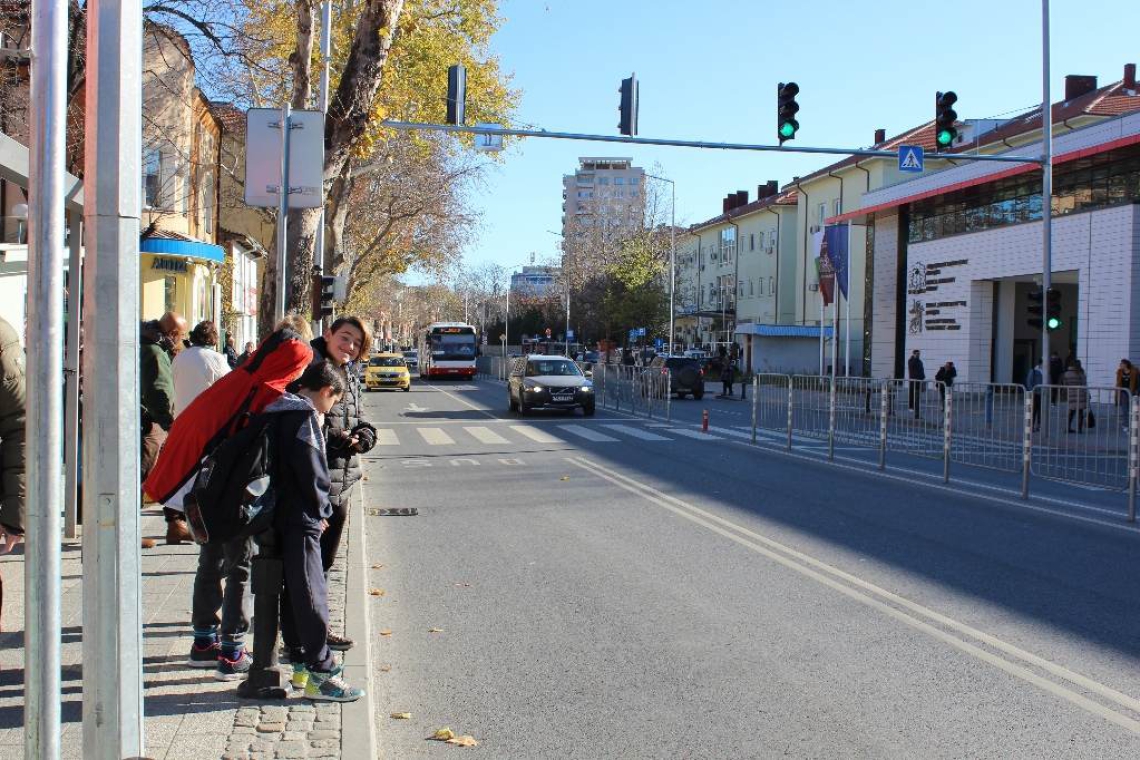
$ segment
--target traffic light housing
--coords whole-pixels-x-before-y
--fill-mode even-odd
[[[779,142],[781,146],[785,141],[794,139],[800,125],[795,117],[800,108],[795,99],[800,90],[797,84],[793,82],[778,84],[778,112],[777,129]]]
[[[1031,327],[1039,330],[1043,327],[1044,313],[1044,295],[1042,289],[1029,292],[1028,297],[1029,300],[1027,324]]]
[[[333,306],[335,295],[335,286],[336,278],[332,276],[324,276],[314,273],[312,283],[312,311],[314,320],[333,315]]]
[[[1050,287],[1046,293],[1045,304],[1045,325],[1048,331],[1052,332],[1061,328],[1063,324],[1061,317],[1062,305],[1062,296],[1061,292],[1058,288]]]
[[[464,66],[456,64],[448,67],[448,85],[446,103],[446,112],[445,123],[452,125],[463,125],[465,120],[466,72]]]
[[[636,136],[638,132],[638,84],[635,73],[628,78],[622,79],[619,91],[620,95],[619,114],[619,133],[627,136]]]
[[[953,109],[953,105],[958,101],[955,92],[936,92],[935,144],[935,151],[949,150],[952,146],[958,134],[955,124],[957,120],[957,114]]]

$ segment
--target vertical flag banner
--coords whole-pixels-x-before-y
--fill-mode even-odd
[[[830,225],[825,228],[824,239],[827,255],[832,265],[837,283],[845,299],[849,298],[848,286],[850,273],[849,240],[849,231],[847,225]]]
[[[835,271],[829,253],[826,238],[823,231],[812,233],[812,246],[816,253],[815,260],[820,293],[825,307],[830,305],[834,299],[834,291]]]

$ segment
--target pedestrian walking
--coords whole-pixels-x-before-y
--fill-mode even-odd
[[[255,351],[255,344],[252,342],[247,342],[244,347],[243,353],[238,356],[235,367],[240,366],[246,362],[251,357]]]
[[[279,462],[274,488],[277,495],[274,523],[281,536],[284,574],[284,591],[281,603],[281,627],[283,640],[294,668],[293,686],[304,686],[306,699],[349,703],[363,696],[363,690],[345,683],[329,645],[329,617],[326,576],[322,558],[322,536],[329,529],[334,510],[330,497],[332,483],[327,462],[323,424],[346,393],[348,379],[344,371],[326,360],[312,363],[286,394],[266,408],[265,414],[278,416],[274,432],[274,461]]]
[[[25,437],[26,406],[25,354],[16,332],[8,322],[0,318],[0,366],[3,370],[3,380],[0,384],[0,554],[7,554],[23,539],[25,530],[26,460]],[[3,580],[0,576],[0,613],[3,605]]]
[[[235,347],[235,343],[232,335],[227,335],[225,342],[224,354],[229,368],[232,369],[236,367],[238,362],[238,355]]]
[[[947,389],[951,388],[957,375],[957,373],[952,361],[947,361],[936,373],[935,380],[939,385],[940,401],[942,409],[945,409],[945,405]]]
[[[179,352],[172,362],[172,372],[175,396],[174,403],[174,416],[181,414],[197,396],[230,371],[230,367],[224,355],[214,350],[218,340],[218,332],[213,322],[208,319],[195,326],[189,337],[190,347]]]
[[[1116,378],[1115,387],[1122,391],[1116,394],[1118,406],[1126,416],[1131,398],[1136,395],[1140,379],[1140,373],[1127,358],[1121,360],[1116,372]],[[1127,431],[1127,423],[1123,428]]]
[[[1038,360],[1035,365],[1028,373],[1025,382],[1026,391],[1031,394],[1032,416],[1032,431],[1039,431],[1041,426],[1040,420],[1041,414],[1041,387],[1044,383],[1043,360]]]
[[[729,359],[724,362],[724,367],[722,371],[722,397],[727,398],[733,396],[733,387],[735,378],[736,366],[735,360]]]
[[[1089,398],[1087,387],[1087,378],[1079,359],[1071,359],[1068,368],[1061,377],[1061,385],[1065,386],[1068,403],[1068,433],[1084,433],[1087,412],[1090,427],[1095,423],[1091,412],[1087,411]],[[1076,418],[1078,427],[1077,431],[1073,430],[1074,417]]]
[[[140,473],[143,482],[147,479],[158,458],[174,419],[174,390],[172,364],[176,345],[180,343],[186,330],[186,320],[175,312],[168,312],[159,319],[143,322],[140,327],[140,366],[139,385],[141,412],[141,450]],[[177,510],[164,506],[164,515],[167,523],[166,544],[176,545],[191,539],[184,514]],[[148,539],[143,539],[144,549],[154,544]]]
[[[916,348],[907,362],[908,380],[908,409],[914,412],[915,419],[919,419],[921,395],[926,380],[924,365],[921,359],[920,351]]]
[[[329,499],[332,509],[327,528],[320,537],[322,562],[325,573],[332,567],[341,541],[354,487],[361,477],[359,455],[372,450],[376,440],[375,428],[363,419],[359,383],[354,364],[370,354],[371,336],[364,322],[353,315],[336,319],[322,336],[312,341],[313,363],[327,361],[344,375],[345,386],[343,395],[324,418],[323,428],[330,480]],[[330,648],[341,651],[351,648],[355,642],[342,636],[330,635],[328,641]]]

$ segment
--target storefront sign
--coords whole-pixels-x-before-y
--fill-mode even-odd
[[[185,260],[181,259],[176,259],[155,257],[152,261],[152,270],[157,270],[178,273],[187,273],[187,264]]]

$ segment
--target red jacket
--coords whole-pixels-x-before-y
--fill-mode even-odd
[[[143,485],[143,491],[155,501],[180,510],[183,492],[196,474],[203,456],[241,426],[248,415],[259,413],[283,394],[287,385],[300,376],[312,359],[312,350],[306,341],[292,329],[284,328],[268,337],[250,359],[205,390],[175,419],[157,462]]]

